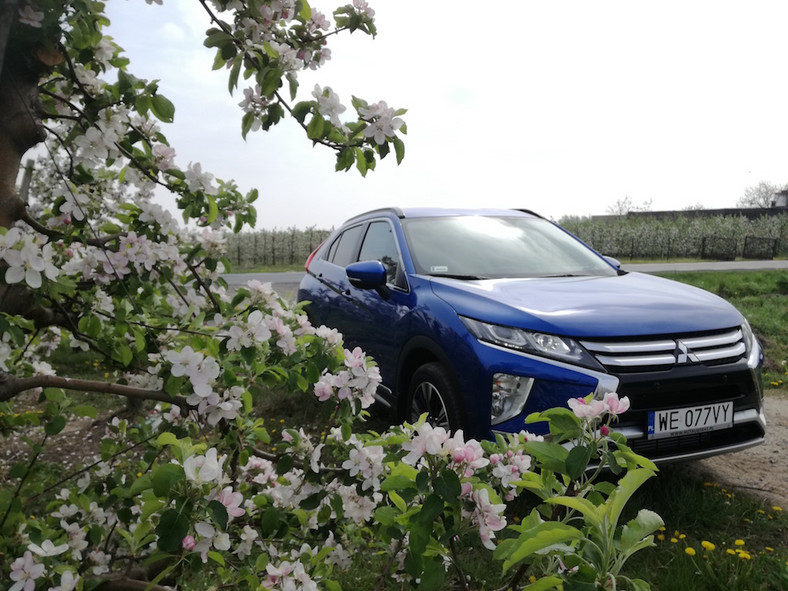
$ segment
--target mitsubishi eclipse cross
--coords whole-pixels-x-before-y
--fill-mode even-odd
[[[744,317],[726,301],[705,291],[658,277],[622,270],[616,261],[602,256],[560,227],[532,212],[516,210],[376,209],[348,220],[311,255],[297,295],[314,324],[334,327],[344,334],[346,348],[360,347],[378,362],[383,383],[376,398],[400,419],[414,420],[426,411],[430,422],[478,438],[490,438],[497,432],[539,431],[541,425],[524,423],[529,413],[567,404],[568,399],[615,392],[630,399],[631,406],[616,425],[634,451],[661,462],[736,451],[762,442],[765,434],[761,378],[762,350]]]

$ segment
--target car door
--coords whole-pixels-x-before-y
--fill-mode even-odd
[[[358,346],[375,359],[380,367],[384,383],[392,384],[398,356],[408,316],[414,302],[414,297],[409,288],[401,253],[392,223],[388,220],[373,220],[366,226],[356,261],[379,260],[387,270],[387,284],[385,290],[361,289],[346,283],[346,303],[336,314],[337,327],[344,327],[346,346]]]

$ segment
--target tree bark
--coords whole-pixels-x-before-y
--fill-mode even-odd
[[[107,382],[76,379],[51,375],[40,375],[23,378],[16,377],[0,372],[0,403],[9,400],[21,392],[36,388],[60,388],[66,390],[106,393],[123,396],[130,399],[145,400],[153,400],[175,404],[185,409],[189,407],[185,398],[180,396],[173,396],[162,390],[151,390]]]

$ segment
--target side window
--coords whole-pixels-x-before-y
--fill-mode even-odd
[[[339,266],[345,267],[356,260],[355,255],[361,233],[363,229],[363,225],[359,225],[350,228],[338,236],[336,240],[333,242],[328,251],[327,260]]]
[[[404,282],[401,271],[401,266],[396,243],[391,226],[388,222],[381,221],[370,224],[361,247],[359,260],[380,260],[387,269],[387,282],[400,287],[404,287]]]

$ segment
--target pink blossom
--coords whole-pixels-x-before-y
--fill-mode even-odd
[[[225,507],[229,516],[232,517],[238,517],[244,514],[245,510],[239,507],[243,501],[243,495],[239,492],[233,492],[232,487],[228,486],[222,490],[219,496],[219,500]]]
[[[609,435],[610,431],[610,430],[606,425],[602,425],[600,428],[600,433],[603,437],[607,437]]]
[[[608,409],[605,403],[599,400],[593,399],[589,402],[584,398],[573,398],[568,400],[568,406],[578,418],[594,418],[598,417],[607,411]]]
[[[495,547],[491,539],[495,538],[494,532],[503,529],[506,525],[506,518],[502,515],[507,505],[503,504],[493,504],[489,498],[489,491],[484,487],[473,492],[471,496],[476,505],[472,518],[479,527],[479,534],[483,545],[487,548],[493,550]]]
[[[183,538],[182,543],[182,547],[187,551],[192,551],[195,546],[196,542],[193,536],[188,535]]]
[[[449,435],[443,427],[434,427],[427,422],[417,428],[417,435],[409,442],[404,443],[402,448],[409,452],[403,459],[404,463],[415,465],[424,454],[437,455],[441,450],[443,443],[449,439]]]
[[[627,411],[630,407],[630,402],[628,397],[619,398],[618,394],[610,392],[605,394],[603,402],[611,414],[618,415]]]
[[[35,587],[35,580],[42,576],[45,571],[45,566],[35,562],[30,551],[25,551],[22,557],[17,558],[11,565],[10,580],[15,581],[8,591],[34,591]]]

